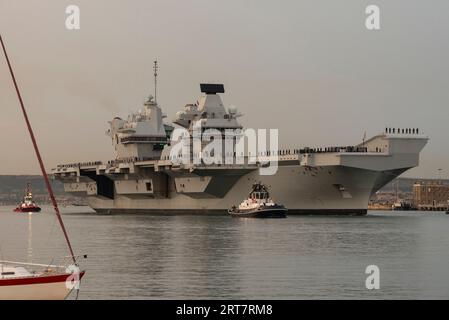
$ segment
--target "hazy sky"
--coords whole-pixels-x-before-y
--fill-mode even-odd
[[[449,19],[449,0],[420,1],[402,0],[391,1],[333,0],[324,1],[198,0],[123,1],[0,0],[0,30],[6,43],[48,170],[60,163],[113,159],[112,141],[104,134],[113,116],[125,117],[129,112],[140,108],[145,97],[153,91],[152,62],[156,57],[160,63],[158,99],[169,120],[187,103],[195,102],[199,94],[199,82],[223,82],[227,93],[223,97],[225,105],[235,105],[245,116],[239,119],[245,127],[280,128],[280,141],[283,146],[347,145],[360,142],[366,129],[368,136],[381,132],[386,127],[420,127],[431,139],[422,154],[420,167],[409,171],[406,176],[437,177],[437,168],[443,168],[443,176],[449,177]],[[0,60],[0,164],[0,174],[27,174],[39,171],[4,59],[2,54]],[[365,27],[365,7],[376,3],[381,9],[381,31],[368,31]],[[70,31],[65,28],[65,8],[70,4],[79,5],[81,12],[81,30]]]

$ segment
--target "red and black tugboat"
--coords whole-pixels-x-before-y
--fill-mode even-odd
[[[238,207],[234,206],[227,212],[233,217],[270,218],[285,218],[288,210],[282,205],[275,203],[271,198],[269,194],[267,186],[266,186],[261,183],[255,183],[250,194],[248,198],[241,203]]]
[[[35,212],[40,212],[41,208],[34,203],[32,194],[31,189],[30,183],[28,183],[27,186],[26,193],[21,204],[16,208],[15,207],[14,212],[26,213]]]

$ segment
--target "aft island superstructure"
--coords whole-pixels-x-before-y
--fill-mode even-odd
[[[241,201],[255,183],[259,182],[269,186],[271,197],[288,208],[289,215],[298,214],[366,214],[370,196],[390,181],[407,170],[418,165],[420,152],[429,139],[417,129],[386,128],[383,132],[355,146],[315,148],[298,148],[286,150],[269,150],[253,155],[247,153],[240,155],[244,160],[238,163],[209,163],[191,161],[181,162],[173,151],[176,146],[172,141],[173,130],[183,128],[189,133],[193,133],[196,126],[201,125],[201,130],[213,129],[224,135],[225,131],[243,129],[237,119],[242,115],[233,107],[225,107],[219,95],[225,92],[222,84],[201,84],[202,95],[196,103],[186,105],[183,111],[179,111],[172,123],[163,122],[165,117],[156,101],[150,96],[141,110],[124,120],[117,117],[110,122],[110,128],[107,132],[112,141],[117,159],[105,162],[99,161],[59,165],[52,170],[55,177],[64,183],[65,192],[87,196],[88,205],[100,213],[198,214],[225,214],[232,205]],[[272,175],[261,175],[261,170],[269,160],[276,159],[277,171]],[[198,156],[193,147],[187,157],[192,161]],[[192,143],[190,137],[178,143]],[[253,156],[257,156],[255,161],[249,161]],[[233,156],[240,156],[233,150]]]

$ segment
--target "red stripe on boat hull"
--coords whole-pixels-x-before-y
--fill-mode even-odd
[[[14,286],[21,285],[40,284],[49,283],[64,282],[71,276],[76,274],[70,274],[62,274],[42,276],[36,276],[19,278],[5,279],[0,279],[0,286]],[[84,275],[85,271],[79,272],[79,279],[81,280]]]

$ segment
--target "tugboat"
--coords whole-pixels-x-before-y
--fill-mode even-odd
[[[412,210],[414,209],[412,203],[408,201],[404,200],[399,200],[392,204],[392,210],[395,211],[407,211]]]
[[[26,213],[35,212],[40,212],[41,208],[34,203],[32,194],[31,189],[30,183],[28,183],[27,186],[26,193],[21,204],[16,208],[15,207],[14,212]]]
[[[243,201],[238,207],[234,206],[227,212],[234,217],[241,217],[264,218],[285,218],[288,210],[282,205],[276,204],[270,197],[267,187],[261,183],[254,183],[248,198]]]
[[[395,185],[396,189],[395,191],[395,195],[396,201],[392,204],[391,209],[394,211],[407,211],[416,209],[413,206],[412,202],[404,199],[400,199],[399,196],[399,180],[396,180]]]

